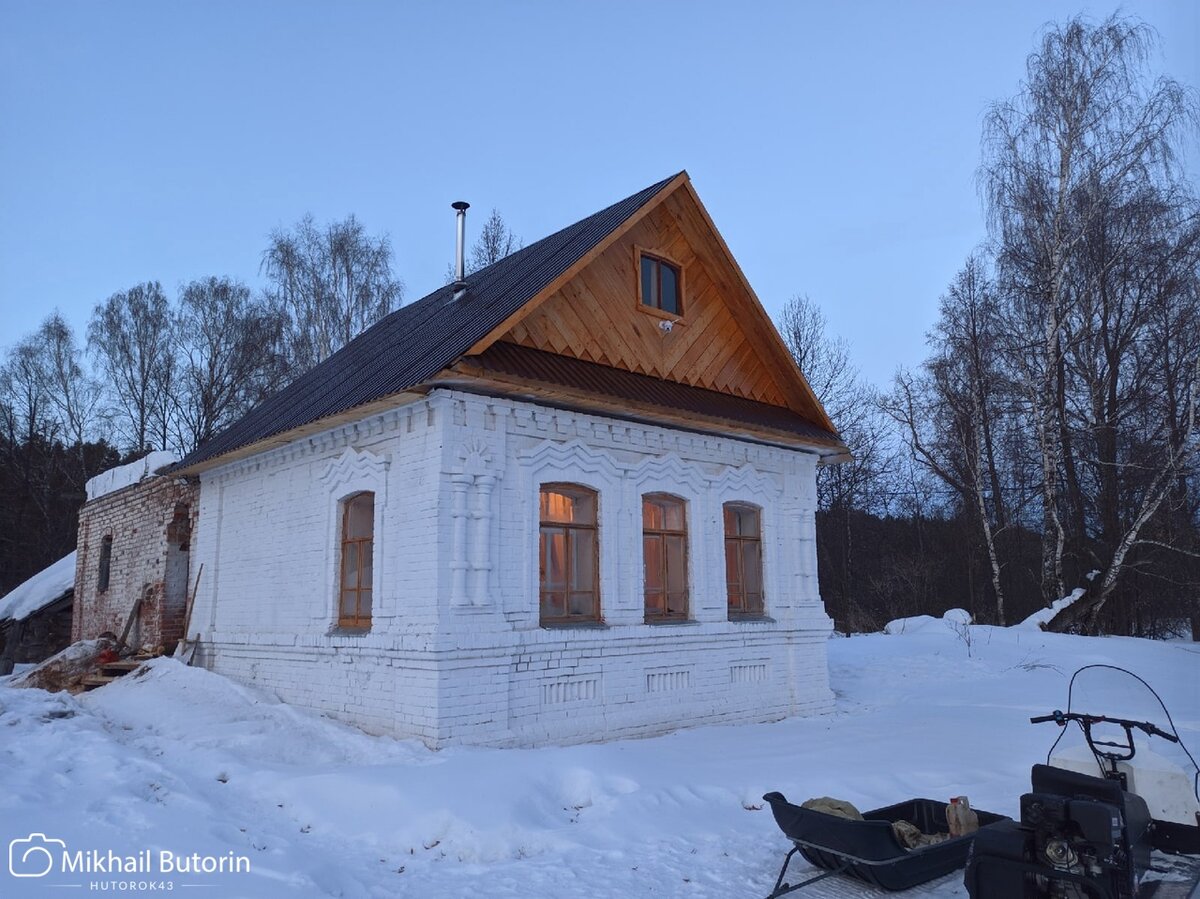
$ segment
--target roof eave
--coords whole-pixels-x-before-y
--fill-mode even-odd
[[[407,389],[305,424],[227,451],[221,454],[203,459],[189,465],[177,465],[167,469],[162,473],[180,477],[197,476],[219,467],[305,439],[396,407],[409,404],[425,397],[427,390],[419,385]]]

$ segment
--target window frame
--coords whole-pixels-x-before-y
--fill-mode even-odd
[[[637,308],[645,313],[677,323],[683,323],[685,319],[685,274],[684,267],[681,263],[662,252],[638,246],[634,246],[634,257],[635,295]],[[653,260],[660,265],[667,265],[673,269],[676,275],[678,312],[671,312],[645,302],[642,286],[642,261],[647,258]],[[659,276],[660,300],[661,304],[661,271]]]
[[[644,623],[649,624],[675,623],[690,620],[690,553],[688,529],[688,502],[682,497],[665,492],[657,491],[641,495],[642,511],[643,607]],[[681,537],[683,542],[683,610],[678,612],[670,612],[670,574],[669,557],[666,548],[667,537]],[[647,563],[645,549],[647,538],[656,538],[660,544],[662,596],[662,613],[651,613],[647,599],[649,591],[647,585]],[[680,507],[683,525],[680,529],[646,527],[645,504],[664,500]]]
[[[538,619],[540,627],[555,627],[602,624],[600,572],[600,496],[599,490],[574,482],[547,482],[539,485],[537,494],[538,516]],[[573,544],[584,533],[592,543],[592,610],[588,615],[570,614],[570,594],[583,592],[570,590],[572,570]],[[593,523],[581,523],[543,520],[541,512],[542,496],[546,493],[589,495],[593,500],[595,514]],[[564,534],[564,582],[567,588],[562,591],[547,590],[546,585],[546,543],[547,529],[561,530]],[[564,616],[546,616],[545,596],[556,592],[564,593]]]
[[[377,496],[375,491],[361,490],[344,497],[340,502],[340,516],[336,619],[338,628],[353,631],[365,631],[371,629],[375,595],[374,586],[375,555],[374,550],[376,539],[375,515]],[[371,496],[371,532],[369,537],[349,537],[349,519],[352,503],[365,496]],[[356,586],[346,587],[346,562],[351,549],[355,553],[356,565]],[[363,548],[365,544],[370,555],[371,576],[364,587],[363,578]],[[347,592],[355,593],[355,614],[349,617],[345,612],[345,597]],[[366,615],[362,614],[362,599],[364,591],[368,598]]]
[[[763,510],[761,506],[742,500],[731,500],[722,504],[722,528],[724,536],[725,572],[728,620],[753,620],[766,618],[766,602],[765,561],[763,551]],[[757,608],[750,604],[750,593],[746,588],[744,545],[750,543],[757,544],[759,586]],[[757,518],[757,533],[753,535],[730,534],[725,512],[730,508],[753,511]],[[729,579],[729,564],[731,543],[736,547],[735,555],[738,571],[738,602],[736,606],[733,601],[734,597]]]

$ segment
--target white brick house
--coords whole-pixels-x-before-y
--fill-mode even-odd
[[[203,665],[370,730],[420,738],[431,746],[467,743],[510,745],[598,740],[713,722],[760,721],[829,708],[825,645],[831,626],[818,594],[814,526],[816,467],[846,450],[681,173],[396,312],[178,464],[172,474],[199,478],[201,499],[190,565],[204,564],[191,630],[200,633]]]

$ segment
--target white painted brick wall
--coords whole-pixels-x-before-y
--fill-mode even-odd
[[[423,400],[238,461],[203,475],[194,558],[205,565],[193,620],[203,633],[202,662],[215,670],[374,732],[416,737],[434,746],[462,743],[525,745],[647,735],[696,724],[770,720],[830,708],[825,645],[831,626],[817,591],[815,533],[815,457],[800,452],[450,391],[435,391]],[[538,488],[547,481],[580,482],[600,492],[602,628],[541,628],[538,622]],[[688,500],[691,623],[665,625],[643,624],[640,496],[662,490]],[[375,586],[370,634],[339,634],[335,626],[339,499],[363,488],[376,492]],[[762,507],[767,620],[730,623],[725,599],[722,502],[744,499]]]

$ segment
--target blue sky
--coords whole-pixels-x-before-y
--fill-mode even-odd
[[[1014,94],[1043,23],[1081,12],[1103,18],[1115,5],[1058,2],[964,3],[526,2],[494,3],[126,2],[0,2],[0,347],[10,346],[58,307],[82,335],[94,303],[141,280],[159,279],[172,293],[180,283],[213,273],[260,284],[259,265],[269,232],[311,212],[321,221],[354,213],[371,231],[389,233],[410,302],[440,284],[453,251],[453,199],[471,201],[475,229],[493,206],[528,243],[684,167],[769,312],[798,292],[817,300],[867,376],[883,385],[898,364],[918,364],[940,292],[985,233],[975,181],[982,118],[989,102]],[[1188,0],[1127,3],[1123,9],[1155,26],[1161,38],[1155,68],[1200,87],[1200,5]]]

